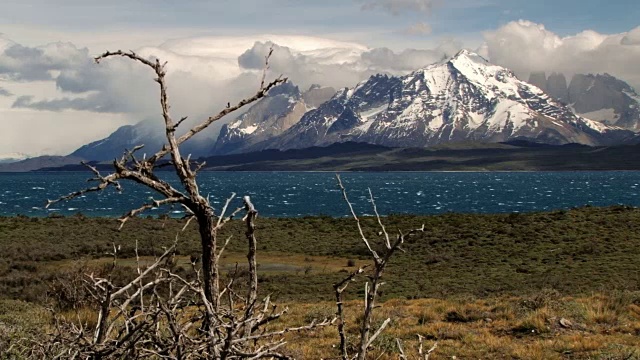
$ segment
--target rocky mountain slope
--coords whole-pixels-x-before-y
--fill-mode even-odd
[[[489,63],[479,55],[463,50],[450,59],[423,68],[401,77],[376,75],[350,89],[342,89],[329,101],[306,113],[301,120],[280,135],[252,146],[249,150],[301,148],[326,145],[337,142],[352,141],[399,147],[418,147],[450,142],[472,141],[485,142],[501,142],[516,139],[524,139],[552,144],[579,143],[589,145],[602,145],[618,143],[632,136],[632,132],[608,126],[575,115],[570,108],[560,103],[535,86],[520,80],[509,70]]]
[[[291,83],[285,83],[272,89],[266,97],[255,104],[246,112],[233,121],[223,126],[213,149],[212,154],[228,154],[245,152],[256,144],[280,135],[298,122],[306,112],[319,106],[331,98],[336,91],[332,88],[324,88],[314,85],[307,91],[302,93],[299,88]]]
[[[583,74],[576,74],[568,85],[565,77],[561,74],[553,73],[547,78],[544,73],[532,73],[530,77],[529,82],[539,87],[553,97],[571,106],[575,112],[581,116],[610,125],[613,125],[637,132],[640,131],[640,97],[633,88],[623,81],[608,74],[601,75]]]

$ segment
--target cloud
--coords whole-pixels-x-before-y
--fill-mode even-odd
[[[635,46],[640,45],[640,26],[630,31],[622,38],[621,43],[623,45],[631,45],[629,46],[637,45]]]
[[[57,99],[34,101],[34,97],[27,95],[19,96],[12,105],[12,108],[27,108],[37,110],[56,111],[56,112],[68,110],[86,111],[100,113],[124,113],[131,109],[124,108],[122,103],[110,103],[103,98],[100,94],[93,94],[86,98],[70,98],[66,97]]]
[[[362,8],[364,10],[372,10],[378,8],[380,8],[394,15],[398,15],[407,12],[415,12],[430,13],[431,9],[433,8],[434,2],[433,0],[358,0],[363,3]]]
[[[264,57],[272,46],[274,51],[269,64],[271,74],[283,74],[297,85],[306,88],[314,84],[321,84],[326,86],[341,87],[352,86],[372,73],[366,68],[362,68],[354,59],[360,59],[361,50],[355,50],[355,53],[341,49],[326,49],[322,51],[296,52],[290,48],[269,42],[256,42],[253,46],[238,57],[238,63],[242,69],[260,72],[264,66]]]
[[[264,57],[273,45],[275,51],[270,60],[269,77],[282,74],[304,89],[316,83],[337,88],[352,86],[376,73],[401,74],[425,66],[457,51],[462,45],[448,41],[433,50],[407,50],[397,53],[386,48],[371,49],[361,44],[307,36],[261,35],[257,37],[242,36],[200,37],[170,40],[157,47],[144,47],[135,52],[146,58],[156,57],[167,62],[169,94],[175,116],[189,115],[196,118],[204,116],[231,102],[237,101],[251,94],[259,82],[264,64]],[[18,95],[11,108],[59,112],[67,110],[128,114],[133,120],[158,116],[157,85],[152,81],[153,73],[143,66],[127,59],[111,58],[96,65],[88,51],[68,43],[56,43],[38,47],[29,47],[14,43],[8,45],[0,56],[0,74],[8,75],[11,80],[24,82],[40,80],[54,81],[59,96],[45,98],[27,93]],[[255,37],[266,41],[254,41]]]
[[[362,62],[373,72],[386,72],[398,75],[407,73],[434,63],[451,56],[458,52],[462,47],[461,43],[454,41],[447,41],[442,43],[434,49],[421,50],[413,49],[407,49],[397,53],[387,48],[376,48],[362,54]]]
[[[626,81],[636,88],[640,88],[640,74],[636,71],[637,65],[640,61],[640,46],[635,45],[640,39],[640,28],[619,34],[603,34],[589,30],[583,31],[574,35],[562,37],[546,29],[544,25],[524,20],[519,20],[505,25],[496,30],[484,33],[485,43],[482,49],[484,53],[492,62],[512,69],[526,79],[531,71],[562,72],[569,76],[578,73],[608,73]]]
[[[264,56],[273,45],[274,51],[270,63],[270,70],[274,73],[282,73],[289,77],[293,82],[304,88],[314,84],[320,84],[337,88],[344,87],[350,87],[376,73],[383,73],[399,75],[421,68],[438,61],[448,55],[454,55],[463,45],[454,41],[445,41],[435,48],[427,50],[406,49],[400,52],[395,52],[389,48],[355,49],[331,48],[305,52],[296,52],[289,48],[268,42],[256,42],[252,48],[244,52],[238,59],[238,63],[243,68],[258,71],[264,67]]]
[[[408,35],[426,35],[431,34],[432,30],[432,27],[428,24],[423,22],[419,22],[404,29],[403,33],[407,34]]]
[[[4,46],[0,47],[0,74],[11,80],[20,81],[50,80],[54,77],[52,72],[79,68],[91,62],[87,49],[80,49],[69,43],[53,43],[40,47],[28,47],[18,44],[5,42]]]
[[[0,88],[0,96],[9,97],[14,95],[9,91],[1,87]]]

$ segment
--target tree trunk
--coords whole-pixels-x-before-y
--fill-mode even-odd
[[[201,238],[202,254],[202,266],[205,298],[211,303],[214,310],[218,311],[219,278],[217,258],[215,254],[217,245],[216,241],[217,237],[215,226],[216,227],[213,216],[207,211],[203,214],[198,214],[197,219],[199,226],[199,233]]]
[[[366,300],[364,315],[362,322],[360,334],[360,342],[358,346],[359,350],[357,356],[357,360],[365,360],[367,352],[370,335],[372,316],[375,306],[380,277],[382,276],[382,272],[384,271],[385,263],[377,263],[371,283],[371,288],[367,289],[365,294]]]

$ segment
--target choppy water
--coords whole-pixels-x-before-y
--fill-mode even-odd
[[[368,198],[367,187],[373,191],[379,210],[382,214],[400,213],[430,214],[447,212],[486,213],[543,211],[587,205],[602,206],[617,204],[640,206],[640,171],[623,172],[424,172],[346,173],[341,176],[358,213],[372,213]],[[346,216],[347,209],[337,188],[334,173],[294,172],[203,172],[198,176],[202,194],[210,194],[214,207],[220,208],[232,192],[237,193],[239,206],[241,196],[250,195],[261,215],[273,217],[294,217],[314,215]],[[73,200],[56,204],[44,210],[45,200],[56,198],[89,185],[86,181],[91,175],[86,172],[61,172],[57,173],[0,173],[0,217],[21,214],[32,216],[46,216],[51,213],[70,215],[80,212],[89,216],[119,216],[153,198],[156,194],[136,184],[123,182],[124,192],[120,194],[111,189],[101,193],[91,193]],[[148,215],[168,214],[181,217],[183,211],[177,207],[149,210]]]

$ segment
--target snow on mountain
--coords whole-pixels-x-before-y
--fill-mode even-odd
[[[631,136],[631,132],[609,126],[575,115],[570,108],[553,99],[539,88],[518,79],[512,71],[489,63],[479,55],[463,50],[450,59],[423,68],[401,77],[375,75],[351,89],[340,90],[331,100],[304,115],[301,120],[279,136],[265,140],[254,146],[252,150],[271,148],[285,149],[306,147],[348,141],[357,141],[389,146],[412,147],[459,141],[501,142],[516,139],[525,139],[553,144],[576,143],[595,145],[616,143]]]

